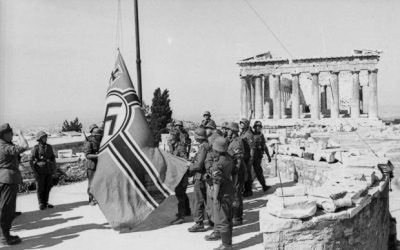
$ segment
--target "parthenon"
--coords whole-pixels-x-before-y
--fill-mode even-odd
[[[241,82],[241,117],[249,117],[254,110],[252,117],[256,119],[295,119],[310,118],[315,121],[324,118],[340,118],[344,117],[359,118],[378,119],[377,76],[377,64],[380,58],[380,52],[368,50],[354,50],[352,55],[346,56],[301,58],[293,59],[273,58],[269,52],[239,61]]]

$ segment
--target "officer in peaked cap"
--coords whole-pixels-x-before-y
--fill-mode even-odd
[[[221,137],[215,139],[213,146],[213,151],[215,155],[211,164],[211,176],[213,188],[212,198],[213,200],[214,215],[215,225],[214,230],[211,234],[206,236],[205,239],[209,241],[222,239],[222,244],[217,249],[232,249],[232,203],[234,191],[234,187],[231,178],[234,164],[232,159],[227,152],[228,148],[228,139]]]
[[[213,122],[215,125],[215,120],[214,122],[211,118],[211,113],[209,111],[205,111],[203,114],[204,120],[203,119],[200,126],[203,127],[207,127],[205,126],[211,122]]]
[[[266,192],[269,188],[270,187],[266,185],[265,178],[263,174],[263,170],[261,164],[264,153],[266,154],[268,158],[268,162],[271,162],[271,158],[267,147],[265,138],[262,132],[262,126],[263,128],[261,121],[256,121],[253,126],[254,142],[255,147],[254,154],[253,168],[257,178],[262,187],[264,192]],[[252,186],[253,178],[251,178],[246,185],[250,188]]]
[[[88,186],[87,191],[89,198],[89,205],[93,206],[97,204],[97,202],[91,193],[90,190],[91,183],[97,166],[98,154],[100,148],[101,140],[103,135],[102,131],[98,128],[94,128],[91,133],[91,135],[85,143],[84,150],[84,152],[86,156],[86,162],[85,162],[88,181]]]
[[[210,145],[208,143],[205,129],[200,127],[195,130],[195,139],[199,144],[198,151],[195,157],[193,162],[189,166],[189,173],[193,176],[194,180],[194,218],[195,224],[187,230],[190,232],[201,232],[205,231],[204,223],[205,215],[205,207],[207,198],[206,194],[205,173],[206,175],[205,162],[207,154],[210,149]]]
[[[37,135],[38,144],[33,147],[32,152],[32,157],[30,162],[37,184],[37,193],[39,205],[39,209],[42,210],[49,208],[53,208],[54,206],[48,203],[49,195],[51,189],[53,184],[53,174],[55,173],[56,167],[55,155],[51,145],[47,144],[47,135],[44,131],[40,131]]]
[[[21,239],[17,236],[10,235],[10,231],[15,215],[16,201],[18,190],[18,186],[22,181],[22,177],[18,167],[19,164],[20,154],[28,149],[28,143],[22,133],[18,131],[18,141],[17,145],[12,144],[13,135],[13,131],[9,124],[5,123],[0,125],[0,226],[1,232],[0,243],[3,245],[14,245],[20,243]]]

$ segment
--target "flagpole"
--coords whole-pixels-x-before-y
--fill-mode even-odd
[[[142,85],[141,68],[140,49],[139,27],[139,23],[138,6],[138,1],[136,0],[134,0],[135,23],[135,28],[136,48],[136,57],[137,77],[137,83],[138,93],[141,104],[142,105],[143,104],[142,95]]]

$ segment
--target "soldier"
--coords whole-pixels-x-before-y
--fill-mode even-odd
[[[227,126],[230,124],[227,122],[223,122],[221,126],[222,137],[223,136],[225,138],[227,138],[228,130]]]
[[[206,236],[206,240],[217,240],[222,239],[222,244],[217,249],[232,249],[232,205],[234,190],[234,188],[231,177],[234,164],[232,159],[227,152],[228,146],[228,139],[221,137],[217,137],[213,144],[214,159],[211,168],[211,178],[213,186],[213,203],[215,224],[215,228],[211,235]]]
[[[206,129],[206,133],[208,138],[208,141],[210,145],[213,145],[214,140],[218,137],[222,136],[222,132],[216,129],[216,125],[214,121],[211,120],[204,128]]]
[[[13,131],[8,123],[0,125],[0,214],[1,242],[4,245],[14,245],[20,243],[21,239],[17,236],[10,235],[10,231],[15,215],[16,201],[18,190],[18,186],[22,181],[21,173],[18,168],[20,154],[28,149],[28,144],[25,138],[20,131],[17,132],[19,140],[18,145],[14,145],[12,142],[13,135]]]
[[[208,111],[206,111],[203,113],[203,117],[206,118],[202,121],[200,126],[202,127],[206,127],[209,123],[213,122],[215,125],[215,120],[214,122],[211,118],[211,113]]]
[[[195,131],[195,139],[199,144],[199,148],[193,163],[189,165],[189,170],[190,174],[194,176],[194,218],[195,224],[187,230],[190,232],[201,232],[205,231],[204,223],[204,219],[205,205],[207,199],[206,194],[205,175],[206,171],[205,166],[205,162],[207,154],[210,149],[206,136],[206,132],[204,128],[197,128]]]
[[[243,160],[244,156],[244,149],[243,140],[238,136],[239,130],[239,124],[232,122],[228,124],[228,139],[230,142],[228,149],[228,153],[234,160],[234,169],[232,177],[234,188],[235,186],[235,191],[233,199],[232,212],[233,210],[233,226],[242,225],[243,219],[243,198],[244,184],[247,177],[247,169],[245,164]]]
[[[98,154],[97,156],[100,146],[101,140],[103,135],[102,131],[99,128],[95,128],[90,131],[92,131],[90,136],[88,137],[84,147],[84,152],[86,156],[86,164],[85,162],[87,172],[88,184],[87,192],[89,197],[89,205],[95,206],[97,203],[92,194],[90,192],[90,188],[91,182],[95,172],[97,164]]]
[[[188,144],[190,145],[191,141],[188,134],[184,128],[182,121],[175,122],[175,130],[172,131],[172,137],[169,143],[171,152],[175,155],[187,159],[188,157]],[[186,173],[183,177],[181,181],[175,189],[175,194],[178,200],[178,212],[175,219],[170,223],[174,225],[177,224],[183,224],[185,216],[190,216],[191,214],[188,195],[187,197],[186,191],[188,184],[188,174]]]
[[[94,129],[98,129],[98,126],[95,124],[93,124],[89,126],[89,133],[92,133]]]
[[[264,152],[266,154],[268,158],[268,162],[271,162],[271,158],[268,149],[265,138],[262,132],[262,124],[260,121],[256,121],[253,126],[254,132],[254,140],[255,148],[254,155],[253,168],[257,178],[262,187],[264,192],[266,192],[270,187],[266,185],[265,179],[263,174],[263,170],[261,165]],[[248,184],[251,188],[253,179],[251,177]]]
[[[247,169],[247,177],[245,181],[245,183],[243,197],[249,197],[253,195],[252,188],[252,182],[249,182],[250,179],[252,179],[251,169],[252,169],[254,157],[254,136],[250,126],[250,122],[246,118],[242,118],[239,124],[241,130],[239,136],[242,138],[244,147],[244,161],[246,165]]]
[[[37,184],[37,193],[39,205],[39,209],[43,210],[47,208],[53,208],[54,206],[48,203],[49,193],[52,187],[53,180],[53,176],[56,167],[55,156],[51,145],[47,144],[47,135],[44,131],[40,131],[37,135],[38,144],[33,147],[32,152],[31,167],[33,171]]]

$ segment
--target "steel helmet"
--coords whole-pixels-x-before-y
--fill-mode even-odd
[[[195,134],[195,138],[198,139],[207,139],[206,132],[207,131],[203,128],[200,127],[198,128],[194,131]]]
[[[263,126],[261,122],[262,121],[256,121],[253,126],[253,128],[260,127],[262,128]]]
[[[47,132],[42,131],[39,131],[36,136],[36,140],[39,141],[42,137],[47,136],[45,137],[49,136],[45,133]]]
[[[211,117],[211,113],[208,111],[206,111],[203,113],[203,117],[207,115]]]
[[[227,127],[228,129],[235,132],[239,132],[239,127],[238,123],[234,122],[230,122]]]
[[[225,138],[220,136],[216,138],[212,146],[214,150],[222,153],[225,152],[227,152],[228,148],[228,140]]]
[[[244,118],[242,118],[239,123],[243,123],[246,127],[248,127],[250,123],[248,119]]]
[[[175,126],[182,126],[183,128],[183,122],[181,121],[176,121],[175,124]]]
[[[89,126],[89,132],[92,133],[95,128],[97,128],[99,127],[95,124],[93,124]]]

